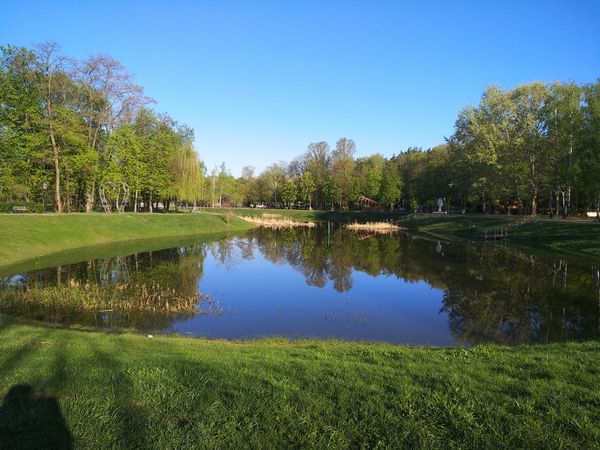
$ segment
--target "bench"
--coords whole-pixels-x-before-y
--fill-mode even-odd
[[[23,206],[13,206],[12,208],[12,212],[15,213],[23,213],[28,212],[28,211],[27,207]]]

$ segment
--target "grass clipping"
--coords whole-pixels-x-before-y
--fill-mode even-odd
[[[271,214],[266,214],[260,217],[242,216],[241,215],[241,219],[254,224],[264,227],[277,229],[286,228],[301,227],[312,228],[316,226],[314,222],[304,222],[294,221],[288,218],[283,218],[279,216]]]
[[[355,222],[344,226],[349,230],[354,231],[365,231],[377,233],[392,233],[401,230],[399,226],[391,222],[373,222],[359,223]]]

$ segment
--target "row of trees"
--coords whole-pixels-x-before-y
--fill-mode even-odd
[[[482,212],[528,213],[537,214],[540,205],[552,215],[568,215],[573,208],[581,211],[600,208],[600,80],[594,84],[580,86],[573,83],[534,83],[507,90],[492,86],[484,92],[478,105],[465,108],[458,115],[454,132],[445,144],[426,150],[414,147],[389,158],[376,154],[366,157],[355,158],[356,146],[352,140],[341,138],[333,149],[325,142],[310,143],[306,152],[288,164],[276,162],[256,177],[252,167],[245,167],[241,178],[228,177],[223,165],[215,185],[220,186],[227,179],[224,199],[231,204],[263,204],[279,207],[289,207],[297,202],[320,208],[345,208],[359,206],[361,196],[376,200],[380,208],[403,207],[410,210],[430,210],[436,207],[436,198],[444,198],[448,204],[461,209]]]
[[[193,148],[193,129],[177,123],[167,115],[158,115],[146,107],[153,101],[144,95],[143,88],[133,83],[132,78],[123,65],[109,56],[94,56],[81,61],[63,56],[57,43],[44,43],[31,50],[12,46],[0,47],[0,182],[0,199],[4,201],[52,201],[57,212],[77,210],[89,212],[98,207],[98,187],[106,182],[127,184],[131,192],[130,207],[135,210],[142,204],[150,211],[155,202],[196,201],[202,197],[202,167]],[[47,190],[53,193],[46,199]]]
[[[600,205],[600,80],[594,84],[582,86],[571,83],[556,83],[552,84],[532,83],[509,91],[492,86],[485,91],[478,106],[462,109],[456,122],[455,132],[449,140],[448,182],[454,196],[461,202],[480,203],[482,211],[487,211],[497,198],[505,205],[527,201],[531,213],[536,214],[542,202],[551,214],[560,212],[566,216],[571,207],[599,209]]]
[[[208,184],[215,183],[221,203],[250,205],[263,204],[270,206],[290,208],[299,203],[306,207],[327,208],[347,208],[356,205],[359,196],[365,196],[380,202],[385,207],[394,207],[400,198],[402,182],[394,160],[385,158],[379,154],[355,159],[356,145],[351,139],[340,138],[333,149],[324,141],[309,144],[307,151],[289,163],[280,162],[270,165],[259,175],[255,175],[255,169],[249,165],[243,168],[241,177],[237,179],[230,176],[223,164],[219,171],[214,170],[207,180]]]
[[[244,168],[241,178],[232,177],[224,164],[207,174],[193,148],[194,130],[148,108],[152,102],[120,63],[102,54],[80,61],[65,57],[55,43],[45,43],[32,50],[10,46],[0,48],[0,201],[53,202],[55,211],[91,211],[98,208],[99,186],[113,187],[104,191],[110,197],[122,195],[118,187],[126,183],[130,192],[128,207],[136,212],[140,206],[149,211],[159,202],[166,206],[183,202],[212,206],[261,204],[277,207],[353,208],[361,206],[361,199],[380,208],[433,209],[441,196],[452,206],[475,211],[538,212],[540,205],[551,214],[568,214],[573,209],[600,209],[600,82],[583,86],[572,83],[534,83],[507,90],[492,86],[484,92],[478,105],[460,110],[453,133],[444,144],[432,149],[410,148],[388,159],[379,154],[357,158],[354,141],[341,137],[333,148],[323,141],[310,144],[305,152],[288,163],[276,162],[257,175],[251,165]]]

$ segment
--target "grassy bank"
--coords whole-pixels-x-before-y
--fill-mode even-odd
[[[136,249],[151,250],[173,246],[197,236],[212,235],[222,235],[251,228],[251,225],[234,217],[229,220],[223,215],[195,214],[67,214],[60,215],[11,214],[1,214],[0,219],[0,271],[7,266],[14,266],[36,259],[52,264],[59,260],[61,253],[68,257],[62,262],[67,264],[69,258],[85,259],[88,255],[94,258],[122,253],[134,253]]]
[[[425,448],[457,447],[478,448],[592,448],[600,445],[600,343],[516,347],[479,346],[473,349],[438,349],[412,348],[382,344],[274,340],[231,342],[82,332],[3,323],[0,333],[0,448],[47,448],[48,439],[72,440],[76,448],[232,448],[263,447],[346,448],[350,447]]]
[[[538,223],[526,225],[522,228],[511,233],[507,239],[509,243],[524,247],[588,258],[600,258],[600,223],[589,220],[564,219],[553,219],[541,218]],[[465,239],[481,241],[485,230],[506,226],[512,222],[520,219],[520,217],[500,216],[491,215],[487,216],[424,216],[401,223],[410,230],[447,239]]]
[[[481,241],[485,230],[505,226],[523,217],[521,216],[491,215],[441,215],[423,214],[415,217],[406,213],[375,211],[318,211],[296,210],[245,210],[235,210],[238,215],[254,215],[275,214],[297,220],[329,221],[339,223],[391,221],[399,221],[400,226],[408,231],[425,234],[438,238],[451,240],[460,239]],[[600,258],[600,223],[591,220],[561,219],[541,219],[539,223],[527,225],[522,229],[510,234],[508,241],[519,246],[551,252],[558,252],[575,256]]]

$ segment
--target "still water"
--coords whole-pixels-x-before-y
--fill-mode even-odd
[[[466,345],[488,342],[512,344],[600,338],[600,265],[551,256],[541,256],[495,244],[448,243],[404,234],[383,235],[357,234],[326,224],[315,229],[257,230],[213,242],[85,262],[22,273],[0,279],[0,313],[57,323],[133,329],[151,333],[163,332],[206,337],[242,339],[269,336],[293,338],[315,337],[445,346]]]

